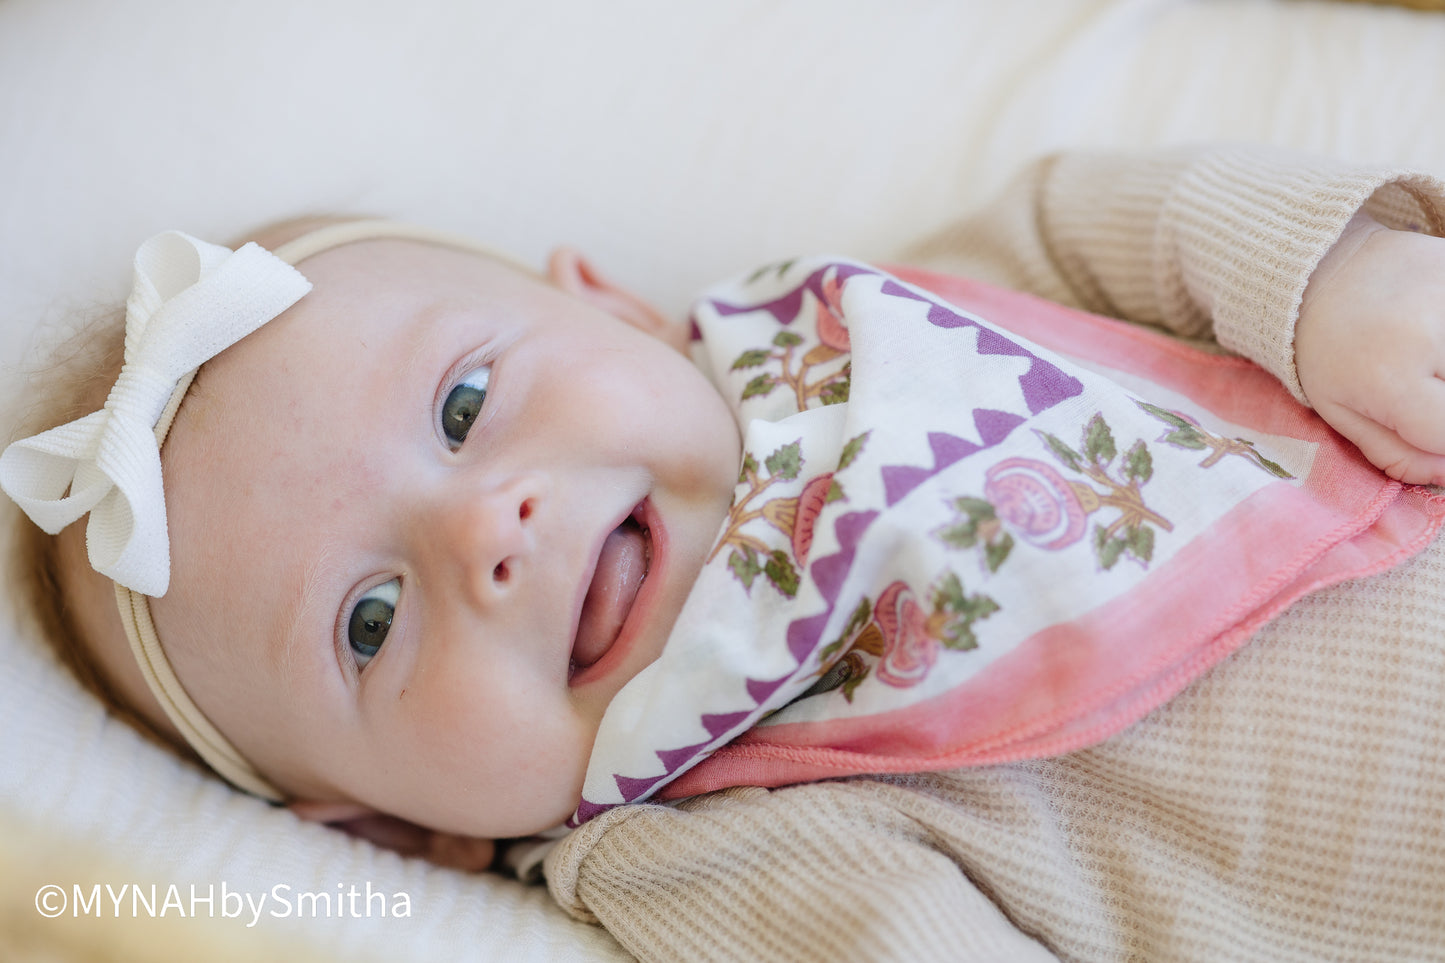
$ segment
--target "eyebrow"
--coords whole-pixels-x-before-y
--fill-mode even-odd
[[[275,624],[281,631],[271,641],[269,655],[279,670],[283,683],[290,684],[295,675],[296,666],[306,661],[308,650],[303,640],[308,632],[307,619],[313,608],[324,600],[323,592],[338,580],[340,567],[335,551],[328,545],[322,547],[313,557],[303,563],[301,577],[282,606]],[[443,300],[430,303],[404,317],[413,332],[435,326],[457,308],[449,301]],[[414,371],[424,384],[429,377],[425,373],[431,366],[420,363],[430,349],[423,338],[410,337],[406,339],[407,349],[400,365],[403,371]],[[440,388],[451,369],[445,368],[427,398],[425,410],[429,419],[435,423]],[[333,618],[328,633],[327,648],[337,672],[343,672]]]
[[[334,580],[333,551],[328,547],[324,547],[305,564],[302,577],[284,605],[276,623],[282,630],[277,638],[272,640],[271,655],[273,662],[280,670],[282,681],[289,684],[293,677],[297,663],[304,660],[305,649],[300,640],[306,636],[308,616],[321,599],[324,587]],[[335,639],[328,639],[328,648],[334,655],[336,648]]]

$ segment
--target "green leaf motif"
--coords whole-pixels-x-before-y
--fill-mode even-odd
[[[984,547],[985,562],[989,571],[995,574],[1007,558],[1015,544],[1012,536],[1005,533],[998,541],[987,543]]]
[[[788,331],[779,331],[772,340],[773,344],[779,347],[795,347],[803,342],[803,338],[794,332]]]
[[[771,476],[785,480],[791,480],[796,479],[802,466],[802,459],[800,451],[800,443],[796,441],[779,448],[766,458],[764,463]]]
[[[1137,400],[1135,404],[1154,417],[1165,422],[1175,429],[1160,440],[1178,448],[1200,451],[1212,447],[1211,442],[1221,440],[1177,414]],[[1266,458],[1257,451],[1253,442],[1243,438],[1233,438],[1233,444],[1243,446],[1246,451],[1224,447],[1216,450],[1231,454],[1239,454],[1254,462],[1263,470],[1279,478],[1294,478],[1292,474],[1279,464]],[[1213,462],[1207,459],[1202,467],[1209,467]]]
[[[799,586],[799,577],[790,557],[785,550],[779,549],[774,551],[763,567],[764,574],[779,592],[789,598],[795,597]]]
[[[763,349],[752,349],[743,352],[733,363],[730,370],[735,371],[758,366],[767,362],[770,357],[769,352]]]
[[[870,621],[872,614],[872,605],[868,597],[863,597],[851,616],[848,623],[844,630],[843,637],[849,637],[859,631]]]
[[[975,521],[991,520],[996,518],[996,510],[993,504],[985,499],[973,496],[963,496],[953,500],[953,507]]]
[[[973,628],[974,623],[988,617],[1001,608],[990,596],[977,593],[968,595],[956,573],[950,573],[938,581],[935,589],[934,602],[935,612],[946,612],[956,616],[947,620],[941,640],[946,648],[957,650],[970,650],[977,647],[978,640]]]
[[[958,651],[970,651],[978,647],[978,638],[971,625],[966,623],[951,623],[944,632],[944,637],[941,641],[946,649]]]
[[[744,387],[740,400],[746,400],[753,397],[765,396],[771,392],[777,383],[774,377],[768,374],[760,374],[748,382]]]
[[[1282,466],[1275,462],[1264,457],[1254,450],[1252,442],[1250,444],[1251,452],[1262,468],[1277,477],[1286,479],[1295,477]]]
[[[945,648],[958,651],[969,651],[978,648],[978,639],[973,627],[972,620],[951,620],[944,630],[942,642]],[[991,613],[984,613],[983,617]],[[994,605],[994,611],[998,606]]]
[[[938,581],[935,590],[935,610],[947,610],[960,613],[967,604],[964,588],[960,577],[954,572],[949,572]]]
[[[843,684],[840,690],[848,702],[852,702],[855,691],[871,672],[872,665],[865,663],[852,674]]]
[[[824,504],[829,504],[833,502],[846,500],[844,489],[834,478],[830,483],[828,490],[825,495]]]
[[[849,400],[850,392],[850,379],[845,378],[827,383],[819,394],[819,398],[823,405],[831,405],[845,403]]]
[[[977,540],[977,521],[971,518],[965,521],[943,526],[935,530],[934,534],[948,547],[962,550],[976,546]]]
[[[746,452],[743,458],[739,476],[739,483],[746,482],[749,476],[757,473],[759,466],[757,461],[751,452]]]
[[[934,534],[947,545],[954,548],[963,549],[972,547],[977,543],[978,531],[981,522],[996,519],[996,513],[992,504],[983,499],[965,496],[952,500],[953,507],[964,516],[964,520],[935,529]]]
[[[843,448],[837,468],[841,470],[847,468],[857,457],[861,452],[871,432],[865,432],[849,440]]]
[[[1190,422],[1180,416],[1161,407],[1136,400],[1135,404],[1151,415],[1178,429],[1193,428]]]
[[[744,283],[752,283],[760,279],[770,272],[774,273],[780,277],[786,273],[797,259],[790,259],[774,264],[766,264],[756,269],[746,278]]]
[[[1081,471],[1081,456],[1059,438],[1051,433],[1035,431],[1043,439],[1053,455],[1066,466],[1075,471]]]
[[[987,523],[997,522],[997,513],[993,504],[982,498],[965,496],[951,500],[950,504],[963,518],[933,530],[932,534],[949,547],[960,550],[981,546],[984,564],[989,572],[996,572],[1009,555],[1014,545],[1013,537],[994,524],[986,537],[980,537],[980,530]]]
[[[1127,546],[1124,539],[1109,536],[1104,526],[1096,526],[1094,539],[1096,552],[1101,568],[1107,571],[1112,569]]]
[[[1141,485],[1151,479],[1153,470],[1152,456],[1142,438],[1134,444],[1126,454],[1124,467],[1125,475],[1128,479]]]
[[[872,606],[869,598],[863,597],[855,608],[840,636],[821,650],[820,655],[823,661],[827,661],[844,646],[845,642],[854,636],[870,621],[872,614]]]
[[[1196,428],[1192,426],[1187,427],[1171,432],[1164,436],[1162,440],[1166,443],[1180,448],[1192,450],[1205,450],[1208,446],[1202,433]]]
[[[755,553],[750,549],[740,550],[734,549],[729,558],[728,567],[742,583],[746,590],[750,591],[755,577],[764,570],[758,563]]]
[[[1128,550],[1135,558],[1146,564],[1151,561],[1155,543],[1155,530],[1147,525],[1142,525],[1129,531],[1127,538]]]
[[[1101,413],[1096,413],[1091,419],[1085,429],[1083,444],[1085,458],[1098,465],[1107,465],[1117,455],[1117,448],[1111,430]]]

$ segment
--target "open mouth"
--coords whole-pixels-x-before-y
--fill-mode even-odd
[[[582,605],[569,666],[569,678],[598,662],[612,649],[622,631],[650,568],[653,548],[651,534],[642,519],[644,505],[640,505],[605,538]]]

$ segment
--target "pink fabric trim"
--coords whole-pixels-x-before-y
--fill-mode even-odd
[[[1049,348],[1142,375],[1191,398],[1229,421],[1264,432],[1309,440],[1319,446],[1313,469],[1301,488],[1277,485],[1262,489],[1170,561],[1142,588],[1073,622],[1043,630],[963,686],[928,701],[881,716],[754,728],[666,787],[659,798],[678,798],[737,784],[773,786],[856,773],[916,771],[998,763],[1070,752],[1105,739],[1152,711],[1238,647],[1289,605],[1312,590],[1393,567],[1425,547],[1445,520],[1445,499],[1386,478],[1311,411],[1295,403],[1272,376],[1240,358],[1210,354],[1154,332],[971,281],[902,268],[894,273]],[[1247,559],[1230,552],[1226,566],[1216,554],[1221,540],[1245,540],[1255,519],[1293,517],[1309,541],[1259,546]],[[1148,643],[1148,609],[1166,613],[1174,643],[1161,650]],[[1125,621],[1145,642],[1110,648],[1109,627]],[[1206,580],[1210,594],[1239,600],[1222,611],[1204,600],[1200,584]]]

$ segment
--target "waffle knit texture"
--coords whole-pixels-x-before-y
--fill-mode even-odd
[[[1167,705],[1101,745],[1060,757],[985,768],[718,792],[678,804],[626,806],[607,813],[567,837],[547,858],[548,887],[569,914],[604,926],[644,960],[1175,961],[1445,960],[1445,550],[1439,541],[1397,569],[1307,595]],[[1361,206],[1388,225],[1444,235],[1445,185],[1431,177],[1385,168],[1362,168],[1241,148],[1218,148],[1145,156],[1064,155],[1035,164],[994,204],[918,246],[911,260],[1219,344],[1256,360],[1302,398],[1293,363],[1293,326],[1309,274]]]

